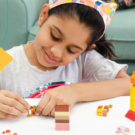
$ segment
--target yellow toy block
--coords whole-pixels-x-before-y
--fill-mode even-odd
[[[134,86],[130,86],[130,110],[134,111],[135,113],[135,87]]]
[[[95,113],[100,116],[101,116],[101,113],[97,113],[99,112]]]
[[[97,113],[101,113],[101,110],[103,109],[99,108],[97,109]]]

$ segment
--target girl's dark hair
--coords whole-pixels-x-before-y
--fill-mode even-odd
[[[90,31],[90,37],[88,42],[88,46],[86,50],[87,51],[88,51],[91,45],[95,43],[96,45],[96,46],[95,50],[105,57],[109,57],[109,59],[112,59],[112,55],[113,56],[117,57],[113,51],[111,47],[113,47],[114,48],[110,41],[107,41],[105,38],[105,33],[103,36],[100,40],[98,40],[101,36],[103,33],[105,28],[104,24],[103,19],[97,10],[88,6],[82,5],[83,4],[69,3],[65,3],[67,4],[62,4],[54,8],[50,9],[48,14],[48,18],[52,15],[56,15],[56,16],[64,19],[64,18],[68,17],[72,19],[79,19],[79,21],[80,23],[85,25]]]

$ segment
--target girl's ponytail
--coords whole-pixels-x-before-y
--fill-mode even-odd
[[[95,50],[105,57],[105,58],[109,57],[109,59],[112,59],[112,56],[114,56],[118,58],[119,58],[119,57],[115,55],[114,50],[113,52],[114,47],[111,42],[111,41],[105,39],[105,33],[102,38],[95,42],[96,46]]]

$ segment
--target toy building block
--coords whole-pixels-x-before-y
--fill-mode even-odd
[[[121,125],[121,126],[118,127],[118,130],[121,130],[125,132],[129,132],[130,130],[130,129]]]
[[[114,131],[118,134],[116,135],[128,135],[132,133],[133,131],[132,130],[128,128],[123,126],[119,126],[117,131]]]
[[[56,124],[55,127],[56,130],[71,130],[69,128],[69,124]]]
[[[109,108],[112,108],[112,105],[106,105],[102,106],[104,105],[99,105],[97,109],[97,115],[102,116],[107,116],[108,111],[109,113]]]
[[[36,110],[37,106],[35,104],[33,107],[32,105],[28,111],[28,113],[27,117],[36,116]]]
[[[17,135],[17,133],[13,132],[9,131],[11,130],[5,130],[7,131],[3,131],[2,134],[0,134],[1,135]]]
[[[130,82],[134,85],[130,86],[130,110],[126,113],[125,117],[129,118],[130,120],[135,121],[135,71],[134,71],[130,79]]]
[[[70,130],[69,121],[69,114],[70,116],[69,111],[69,105],[56,105],[55,108],[55,130]]]
[[[109,111],[109,105],[105,105],[104,108],[105,110],[106,108],[108,113]]]

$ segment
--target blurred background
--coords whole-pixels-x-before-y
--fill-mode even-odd
[[[30,41],[34,40],[37,32],[38,32],[39,28],[38,24],[37,23],[39,16],[43,6],[45,3],[49,3],[49,0],[8,0],[8,30],[7,34],[6,39],[2,47],[4,50],[8,50],[14,46],[20,46],[21,44],[25,44],[29,41]],[[133,72],[134,70],[135,72],[135,4],[135,0],[126,0],[124,1],[130,2],[130,6],[124,5],[123,7],[121,4],[123,0],[117,0],[118,8],[106,32],[106,36],[108,40],[111,40],[114,46],[114,50],[117,56],[121,57],[119,58],[114,58],[112,59],[118,63],[124,64],[128,64],[129,68],[128,67],[127,73],[131,76]],[[0,0],[0,46],[5,36],[7,25],[7,0]]]

